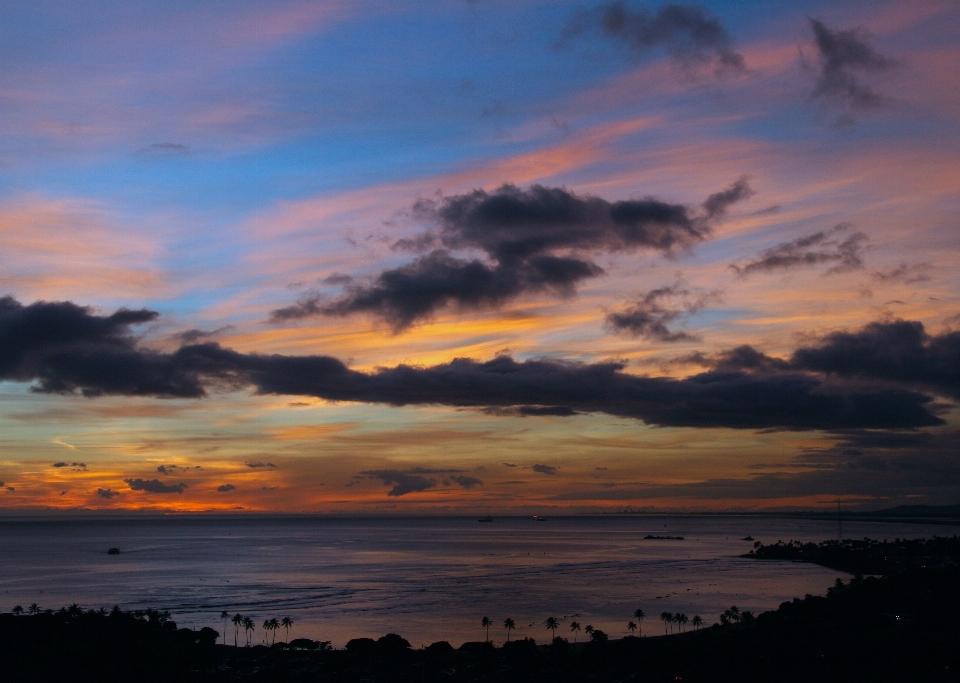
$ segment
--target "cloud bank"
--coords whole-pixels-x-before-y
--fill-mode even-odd
[[[120,311],[106,318],[70,303],[36,303],[26,307],[8,301],[0,319],[0,358],[4,358],[0,379],[35,383],[35,390],[97,396],[105,394],[169,397],[201,397],[220,389],[251,388],[261,394],[303,395],[331,400],[394,405],[436,405],[482,409],[497,408],[548,407],[547,414],[603,413],[661,426],[763,429],[915,428],[941,424],[928,391],[957,397],[960,333],[929,336],[918,322],[873,323],[859,331],[828,336],[818,345],[798,349],[791,361],[776,360],[746,346],[718,358],[707,371],[682,379],[631,375],[620,362],[578,363],[547,359],[517,360],[505,355],[484,362],[462,358],[429,367],[401,365],[365,373],[352,370],[335,357],[245,354],[211,343],[187,345],[170,354],[141,348],[127,330],[130,325],[156,317],[151,311]],[[25,349],[22,339],[36,340],[36,348]]]

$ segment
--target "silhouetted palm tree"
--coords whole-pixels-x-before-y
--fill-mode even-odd
[[[577,632],[581,630],[581,625],[576,621],[572,621],[570,625],[570,630],[574,633],[575,639],[575,644],[577,641]]]
[[[255,630],[255,623],[251,617],[245,617],[243,620],[243,625],[245,630],[246,640],[246,645],[249,646],[251,637]]]
[[[270,618],[270,628],[273,632],[273,636],[272,640],[271,645],[275,644],[276,632],[281,626],[276,618]]]
[[[267,644],[267,638],[272,627],[271,620],[264,620],[262,627],[264,631],[264,644]]]
[[[238,637],[239,627],[244,624],[244,617],[238,613],[233,616],[231,621],[235,626],[235,647],[239,646],[238,645]]]
[[[17,616],[21,615],[24,611],[23,607],[21,605],[17,605],[12,608],[12,613]]]
[[[592,637],[592,635],[594,632],[594,628],[593,626],[588,624],[584,629],[584,631],[587,635]]]
[[[627,625],[627,630],[631,632],[632,633],[637,630],[637,625],[634,621],[629,621]]]
[[[695,628],[695,629],[700,630],[699,629],[703,623],[702,619],[699,615],[695,615],[693,618],[691,623],[692,623]]]
[[[666,612],[662,612],[659,618],[663,621],[665,628],[665,634],[667,634],[667,629],[668,625],[672,625],[673,617],[672,613]]]
[[[486,642],[489,642],[489,629],[493,622],[486,616],[484,616],[481,621],[481,627],[486,629]]]
[[[292,619],[288,617],[284,617],[280,623],[286,630],[286,642],[289,642],[289,630],[293,625],[294,623]]]
[[[559,626],[559,622],[557,618],[553,617],[548,617],[544,623],[546,628],[552,632],[552,639],[556,638],[555,634],[556,630]]]
[[[507,632],[507,642],[511,641],[510,640],[510,631],[515,628],[515,624],[514,619],[508,618],[502,623]]]
[[[226,635],[227,621],[230,615],[225,611],[221,611],[220,618],[222,619],[224,624],[223,641],[224,645],[226,642]]]
[[[640,631],[640,635],[642,636],[642,622],[645,617],[645,614],[643,610],[638,608],[633,615],[637,620],[638,624],[638,627]]]
[[[35,615],[40,613],[40,609],[37,603],[33,603],[29,606],[28,610],[31,615]]]
[[[688,621],[688,616],[684,613],[680,613],[676,615],[675,620],[678,623],[680,632],[682,632],[682,628]]]

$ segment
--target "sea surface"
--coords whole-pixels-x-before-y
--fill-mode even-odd
[[[517,625],[510,638],[532,637],[543,643],[551,637],[542,622],[550,615],[562,620],[558,635],[574,638],[568,627],[572,619],[620,638],[637,607],[645,611],[642,634],[663,634],[661,611],[701,616],[710,625],[731,605],[758,613],[805,594],[822,594],[843,573],[802,563],[745,560],[737,557],[752,547],[745,535],[767,543],[782,540],[820,541],[836,537],[836,521],[774,518],[701,516],[557,517],[538,522],[526,517],[503,517],[486,524],[470,518],[170,517],[0,519],[0,610],[9,611],[15,604],[54,608],[75,603],[85,608],[167,609],[180,626],[217,628],[232,645],[235,629],[220,620],[221,611],[252,616],[257,625],[254,640],[262,643],[264,619],[290,617],[295,622],[290,635],[331,641],[338,648],[354,637],[377,637],[389,632],[400,633],[416,647],[445,639],[454,645],[486,637],[480,621],[486,615],[494,622],[489,638],[499,643],[507,637],[501,623],[509,616]],[[956,527],[872,522],[844,522],[845,538],[909,538],[956,534]],[[644,540],[647,534],[683,536],[685,540]],[[120,555],[107,555],[109,547],[120,547]]]

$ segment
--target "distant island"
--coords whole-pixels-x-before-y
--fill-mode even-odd
[[[644,540],[685,540],[683,536],[657,535],[649,534],[644,536]]]
[[[756,617],[733,606],[718,617],[718,623],[669,635],[613,638],[595,629],[587,642],[573,643],[554,635],[558,620],[544,621],[545,645],[526,638],[496,647],[488,641],[467,642],[457,648],[442,640],[417,651],[399,634],[351,640],[343,650],[332,649],[329,643],[302,638],[251,647],[218,644],[222,633],[209,627],[198,630],[179,628],[167,613],[155,611],[84,610],[75,605],[57,610],[41,610],[35,605],[0,616],[0,665],[5,683],[67,682],[224,683],[230,682],[337,683],[383,682],[412,683],[512,683],[717,682],[770,681],[790,683],[960,681],[960,564],[957,559],[960,537],[910,541],[850,541],[809,544],[791,543],[757,544],[750,558],[814,561],[846,570],[869,565],[884,553],[897,559],[881,566],[883,576],[856,577],[847,582],[839,579],[821,596],[798,597]]]

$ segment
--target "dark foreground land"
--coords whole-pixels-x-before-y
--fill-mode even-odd
[[[588,642],[575,647],[560,638],[545,646],[524,639],[497,649],[486,643],[468,643],[456,650],[444,641],[416,651],[397,635],[351,641],[346,650],[330,650],[315,641],[295,640],[290,645],[250,648],[216,645],[217,631],[179,629],[160,613],[87,612],[77,609],[31,615],[0,614],[0,680],[12,683],[24,681],[249,682],[419,682],[526,681],[546,683],[636,681],[798,681],[938,682],[960,680],[960,568],[943,557],[916,563],[882,577],[857,578],[831,587],[826,596],[797,599],[781,605],[778,610],[679,635]]]

